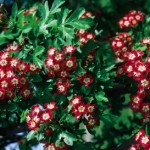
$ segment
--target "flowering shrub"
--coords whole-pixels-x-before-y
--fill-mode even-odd
[[[136,46],[132,46],[135,44],[138,44],[133,42],[133,36],[137,33],[133,33],[131,36],[128,32],[124,32],[119,34],[111,41],[112,50],[113,49],[115,53],[115,55],[119,63],[121,63],[118,68],[117,73],[118,76],[127,75],[128,77],[133,79],[135,86],[136,91],[137,89],[136,94],[132,95],[131,94],[130,103],[130,108],[136,112],[140,112],[143,116],[141,120],[145,127],[146,129],[148,125],[150,120],[149,118],[150,106],[150,104],[148,99],[150,85],[149,82],[149,61],[148,46],[148,42],[149,44],[148,38],[144,38],[137,42],[140,44],[136,49]],[[147,129],[146,134],[142,128],[135,136],[135,139],[138,143],[138,145],[132,145],[130,149],[128,150],[135,149],[141,149],[140,147],[144,148],[145,149],[149,149],[150,145],[150,140],[149,135],[146,135],[149,133]],[[129,27],[131,25],[127,25],[120,23],[123,21],[119,21],[120,28],[123,28],[123,26]],[[131,15],[132,12],[135,12],[137,11],[130,11],[128,15]],[[140,12],[137,12],[138,13],[136,14],[140,14],[144,15]],[[140,16],[141,20],[144,18]],[[144,46],[142,45],[146,45],[146,47]],[[126,15],[125,18],[127,17]]]
[[[145,36],[149,22],[149,17],[140,11],[132,10],[123,17],[118,22],[121,32],[116,33],[116,37],[101,36],[102,30],[99,31],[95,25],[95,21],[99,12],[93,13],[80,8],[72,11],[65,7],[65,1],[55,0],[49,8],[48,1],[43,4],[37,3],[27,9],[23,8],[19,9],[16,4],[13,5],[10,18],[6,14],[2,17],[8,20],[1,26],[0,41],[1,50],[0,55],[0,112],[1,126],[5,127],[22,125],[23,124],[27,125],[28,135],[19,141],[21,149],[29,149],[33,142],[43,143],[46,150],[93,149],[110,149],[115,146],[119,145],[128,139],[134,138],[134,143],[131,144],[129,150],[144,149],[148,150],[150,147],[149,127],[150,118],[149,114],[150,110],[149,95],[150,82],[149,77],[150,55],[149,57],[150,43],[150,38]],[[140,29],[145,31],[138,31]]]

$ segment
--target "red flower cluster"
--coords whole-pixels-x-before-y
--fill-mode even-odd
[[[75,50],[76,52],[76,48],[74,46],[70,45],[68,46],[64,46],[64,50],[62,50],[58,51],[56,48],[52,47],[50,47],[47,53],[47,57],[49,57],[44,61],[45,63],[45,65],[48,70],[48,76],[51,77],[57,77],[57,83],[56,81],[57,89],[57,93],[66,94],[67,90],[70,86],[70,81],[68,79],[70,74],[77,66],[77,61],[75,56],[74,55]]]
[[[43,140],[42,138],[42,143],[44,143],[45,147],[46,150],[52,149],[55,150],[69,150],[69,146],[64,143],[62,138],[60,142],[59,141],[59,146],[57,146],[53,143],[48,143],[47,141],[49,141],[49,137],[53,135],[56,129],[51,126],[52,122],[53,124],[57,124],[56,123],[54,119],[56,118],[54,118],[57,113],[56,112],[57,108],[56,103],[55,101],[51,101],[50,103],[45,103],[43,108],[40,104],[33,105],[30,112],[26,114],[26,121],[29,129],[32,130],[37,131],[35,132],[40,132],[44,133],[45,136]],[[48,140],[47,139],[48,137]]]
[[[132,109],[138,111],[142,113],[144,117],[143,117],[142,121],[145,122],[150,122],[150,118],[149,114],[150,110],[150,103],[148,102],[143,102],[144,98],[149,94],[150,84],[150,77],[149,79],[150,71],[149,69],[150,65],[150,57],[148,54],[146,58],[145,56],[147,55],[141,50],[133,50],[131,47],[131,43],[126,46],[126,47],[124,45],[126,42],[124,38],[120,40],[121,39],[117,37],[117,41],[116,38],[112,41],[111,45],[114,51],[115,51],[115,55],[116,55],[116,51],[118,55],[116,57],[124,62],[119,68],[117,72],[117,75],[120,75],[125,74],[129,76],[127,77],[132,77],[137,83],[138,89],[137,93],[133,96],[131,96],[131,100],[130,104]],[[122,51],[122,46],[123,48],[124,46],[127,51]],[[118,40],[121,43],[119,44],[118,45]],[[129,38],[132,39],[132,37]]]
[[[131,10],[131,11],[127,13],[124,17],[119,20],[119,24],[118,22],[120,28],[134,27],[136,25],[144,19],[144,14],[142,12],[134,10]]]
[[[66,95],[67,90],[69,89],[70,85],[71,84],[69,80],[67,79],[64,80],[59,78],[59,80],[58,78],[56,83],[57,87],[57,92],[58,94],[62,94]]]
[[[44,109],[41,105],[37,104],[32,106],[31,108],[31,112],[27,113],[26,117],[26,121],[29,129],[32,130],[36,130],[41,127],[39,126],[44,123],[46,124],[52,121],[53,117],[54,117],[53,115],[53,111],[55,111],[57,109],[56,102],[49,102],[51,103],[47,103],[43,106],[45,106]],[[47,131],[46,134],[50,134],[52,132],[49,132],[46,130]]]
[[[131,50],[131,43],[133,39],[132,40],[132,36],[131,36],[126,32],[122,32],[124,33],[119,33],[111,42],[111,46],[114,51],[114,53],[117,60],[118,58],[118,61],[122,61],[122,58],[123,60],[126,55],[128,51],[129,53]]]
[[[55,143],[46,143],[45,145],[45,149],[48,150],[70,150],[69,146],[67,145],[62,141],[59,143],[59,146],[56,146]]]
[[[85,30],[81,29],[77,31],[76,36],[80,38],[79,40],[82,45],[85,45],[89,40],[94,39],[95,39],[96,35],[95,37],[95,34],[92,33],[87,31],[88,30]]]
[[[77,31],[76,36],[80,38],[79,40],[82,45],[86,44],[89,40],[94,39],[95,39],[96,35],[95,37],[95,34],[92,33],[87,31],[88,30],[85,30],[81,29]],[[91,12],[86,11],[81,17],[82,18],[88,18],[93,16]]]
[[[145,134],[145,131],[142,129],[137,132],[139,133],[136,133],[134,137],[135,141],[139,144],[135,144],[131,146],[128,150],[141,150],[141,148],[144,148],[144,150],[149,150],[150,148],[150,136]]]
[[[91,104],[89,103],[85,104],[82,100],[81,96],[77,95],[75,96],[71,99],[69,103],[72,105],[72,110],[71,110],[74,115],[77,119],[80,119],[83,115],[87,120],[86,126],[90,128],[92,128],[96,125],[98,124],[98,120],[95,116],[95,113],[97,108],[96,104]]]
[[[29,73],[33,74],[40,70],[38,69],[35,64],[29,64],[23,61],[18,59],[15,57],[11,57],[9,53],[10,52],[19,50],[19,46],[17,45],[9,45],[9,47],[5,50],[0,52],[0,100],[7,99],[11,100],[15,97],[16,93],[19,94],[19,93],[22,95],[23,99],[26,99],[32,96],[32,89],[29,88],[28,84],[28,80],[27,73]]]

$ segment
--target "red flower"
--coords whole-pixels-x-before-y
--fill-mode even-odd
[[[88,117],[87,124],[85,125],[89,128],[92,128],[99,123],[98,119],[93,117]]]
[[[77,95],[75,96],[71,99],[69,103],[73,106],[74,106],[78,105],[81,101],[81,96]]]
[[[65,81],[64,79],[64,84],[67,89],[70,88],[71,85],[70,80],[66,79]]]
[[[0,67],[5,67],[9,66],[9,59],[7,58],[5,59],[0,59]]]
[[[10,57],[9,52],[5,51],[1,51],[0,58],[1,59],[5,59],[9,58],[10,60]]]
[[[36,129],[38,126],[38,124],[33,120],[29,120],[27,123],[29,129],[32,130],[36,130]]]
[[[10,85],[13,87],[20,87],[20,78],[17,76],[13,76],[15,77],[10,78]]]
[[[14,71],[11,69],[7,68],[6,70],[8,70],[4,73],[6,73],[6,78],[11,78],[15,76]]]
[[[73,106],[72,112],[75,114],[76,118],[78,116],[85,115],[87,113],[85,104],[82,102],[78,104],[74,107]]]
[[[29,63],[29,72],[32,74],[34,74],[40,70],[40,68],[38,68],[35,64],[31,63],[30,65]]]
[[[24,74],[22,74],[18,77],[20,77],[20,85],[22,86],[26,86],[28,83],[28,79],[26,75]]]
[[[150,124],[150,116],[148,114],[144,114],[143,118],[141,119],[142,123],[146,124]]]
[[[49,70],[47,73],[48,77],[53,78],[55,77],[55,73],[54,70]]]
[[[77,57],[69,57],[71,58],[67,58],[65,61],[65,65],[66,69],[70,69],[69,70],[73,69],[77,67],[76,58]]]
[[[28,123],[31,119],[32,115],[31,117],[31,113],[27,113],[26,116],[26,122]]]
[[[135,144],[131,145],[131,147],[127,150],[140,150],[139,147],[139,145]]]
[[[7,90],[9,87],[9,80],[8,79],[4,79],[0,81],[0,88],[5,89],[3,90]]]
[[[61,70],[57,73],[60,78],[64,78],[64,79],[69,77],[70,73],[66,70]]]
[[[64,46],[65,55],[66,54],[71,54],[76,51],[76,47],[72,46],[74,45],[70,45],[68,46]]]
[[[88,33],[87,32],[86,37],[88,40],[93,39],[96,37],[93,33]]]
[[[86,57],[86,60],[84,60],[88,63],[89,62],[93,62],[95,57],[95,52],[93,51],[91,51],[90,54],[89,53]]]
[[[93,16],[94,15],[90,12],[88,11],[84,11],[86,12],[80,17],[83,18],[88,18]]]
[[[86,44],[88,41],[87,37],[84,35],[82,35],[79,41],[80,41],[81,44]]]
[[[141,44],[145,44],[148,45],[146,44],[150,45],[150,38],[144,38],[140,41]]]
[[[48,103],[44,104],[44,105],[47,110],[51,110],[52,111],[57,109],[56,102],[53,101],[53,102]]]
[[[37,9],[38,8],[34,7],[28,10],[26,10],[23,12],[24,16],[31,14],[37,10]]]
[[[13,57],[10,61],[10,65],[12,68],[16,68],[18,66],[19,60],[15,57]]]
[[[144,136],[140,136],[139,143],[143,148],[148,148],[150,145],[150,136],[148,135],[142,135]]]
[[[83,35],[88,32],[82,29],[81,29],[77,31],[76,36]]]
[[[136,141],[139,141],[140,137],[145,135],[145,131],[143,129],[139,130],[134,136],[134,140]]]
[[[1,69],[0,67],[0,79],[2,79],[6,76],[5,72],[3,68]]]
[[[40,122],[40,118],[38,116],[34,115],[32,119],[34,121],[37,123],[38,126]]]
[[[5,97],[5,93],[6,95],[5,89],[4,91],[1,87],[0,90],[0,100],[3,100]]]
[[[49,128],[45,130],[44,135],[47,137],[51,136],[53,133],[53,132],[52,128]]]
[[[40,117],[40,121],[44,122],[48,122],[52,120],[53,119],[53,115],[51,111],[50,110],[46,110],[46,111],[41,112]]]
[[[86,106],[86,109],[88,114],[92,114],[95,113],[97,107],[96,104],[92,104],[88,103]]]
[[[58,85],[57,83],[57,92],[58,94],[62,94],[66,95],[67,87],[63,84],[59,83]]]
[[[33,114],[38,115],[40,113],[41,109],[41,108],[40,104],[36,104],[32,106],[31,109]]]
[[[150,83],[149,79],[144,78],[140,80],[138,87],[140,89],[149,89],[150,87]]]
[[[27,63],[23,61],[20,60],[18,64],[17,63],[17,68],[16,68],[18,72],[24,72],[22,73],[28,72],[28,67],[29,67]]]
[[[47,53],[48,57],[53,58],[54,55],[56,51],[56,48],[55,48],[51,46],[50,46]]]
[[[78,76],[77,78],[80,82],[81,83],[85,86],[88,86],[93,83],[93,78],[91,74],[85,74],[81,76]]]
[[[53,59],[51,58],[49,58],[44,61],[44,62],[46,66],[46,68],[51,68],[54,64]]]
[[[140,107],[140,111],[144,114],[148,114],[150,111],[150,103],[142,103]]]
[[[9,100],[13,100],[14,96],[15,98],[15,93],[11,90],[7,90],[6,92],[6,96]]]
[[[23,98],[23,99],[27,99],[31,97],[32,97],[32,89],[28,88],[29,87],[24,87],[23,90],[22,88],[20,92]]]
[[[54,143],[48,144],[50,143],[47,143],[45,144],[46,150],[58,150],[58,149],[55,145]]]
[[[131,99],[133,104],[139,106],[141,105],[139,104],[141,104],[143,100],[140,96],[141,95],[134,95],[136,96],[132,96]]]
[[[55,62],[53,66],[52,67],[55,72],[59,72],[61,68],[61,66],[60,62]]]
[[[15,52],[20,50],[20,49],[19,45],[16,44],[12,45],[14,44],[9,44],[8,47],[9,50]]]
[[[58,60],[59,62],[63,60],[64,59],[64,55],[63,51],[57,51],[54,56],[54,60],[57,62]]]

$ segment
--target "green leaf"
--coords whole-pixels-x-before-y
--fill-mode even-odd
[[[32,131],[29,132],[27,136],[27,141],[29,141],[34,138],[36,137],[37,133],[38,132],[36,132],[32,130]]]
[[[50,10],[50,14],[53,14],[60,11],[59,7],[66,1],[63,0],[54,0],[54,1]]]
[[[40,68],[42,68],[43,64],[44,64],[42,60],[35,56],[33,58],[33,62]]]
[[[84,30],[91,28],[91,27],[94,23],[93,19],[89,18],[82,18],[84,19],[79,19],[75,21],[68,23],[68,24],[77,29],[86,29]]]
[[[42,46],[39,46],[39,45],[35,48],[34,53],[34,55],[37,56],[41,55],[44,51],[46,49]]]
[[[21,13],[18,15],[17,26],[22,29],[23,27],[24,17],[23,13]]]
[[[20,118],[20,123],[24,122],[26,118],[26,115],[29,111],[29,109],[24,110],[26,111],[22,111],[21,116],[20,114],[21,120]]]
[[[91,87],[89,86],[81,86],[81,91],[83,94],[88,95],[90,93],[91,89]]]
[[[17,106],[13,103],[8,103],[8,110],[11,112],[13,112],[17,110]]]
[[[44,134],[37,134],[36,137],[37,140],[40,141],[44,139]]]
[[[17,3],[13,3],[12,10],[12,14],[11,12],[12,18],[15,18],[16,17],[18,12],[18,8]]]
[[[32,29],[33,28],[29,25],[31,24],[27,24],[23,26],[22,33],[29,33]]]
[[[68,17],[68,19],[66,21],[67,23],[77,20],[84,14],[85,10],[84,8],[79,8],[77,9],[72,13],[70,17]]]
[[[64,139],[64,142],[68,145],[73,146],[73,142],[76,141],[77,141],[77,140],[76,136],[71,133],[67,131],[64,132],[59,135],[59,140]]]
[[[95,98],[96,98],[98,102],[105,101],[103,102],[108,102],[108,98],[105,96],[105,92],[104,91],[100,91],[95,94]]]
[[[47,27],[45,28],[52,27],[53,28],[57,26],[57,20],[52,20],[44,26]]]
[[[108,72],[112,70],[115,66],[115,64],[113,64],[105,68],[105,71]]]
[[[40,21],[41,19],[41,23],[45,22],[46,16],[46,12],[45,7],[41,4],[39,4],[38,9],[39,13],[40,13],[41,18]]]
[[[2,45],[6,43],[7,43],[7,41],[3,34],[1,34],[0,37],[0,45]]]
[[[46,16],[45,17],[47,18],[49,14],[49,10],[48,1],[46,1],[44,5],[46,13]]]
[[[64,38],[69,39],[70,39],[70,40],[74,38],[74,30],[71,28],[65,27],[60,29],[63,30],[63,34]]]
[[[77,61],[78,66],[75,72],[78,76],[81,76],[86,73],[86,71],[81,65],[82,62],[79,58]]]
[[[114,115],[109,112],[107,114],[103,114],[101,117],[101,121],[105,124],[107,125],[108,124],[112,126],[112,124],[117,123],[117,119],[120,117]]]

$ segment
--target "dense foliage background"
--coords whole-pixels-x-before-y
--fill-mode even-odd
[[[2,73],[7,74],[7,71],[13,72],[17,80],[26,79],[25,84],[14,85],[9,82],[12,81],[5,78],[11,88],[0,88],[2,94],[0,104],[0,136],[0,144],[2,148],[9,143],[18,142],[21,149],[29,149],[40,142],[46,143],[47,149],[50,144],[56,148],[54,145],[59,146],[64,144],[65,149],[73,148],[79,150],[79,149],[116,150],[116,149],[127,150],[132,144],[136,143],[133,137],[140,129],[144,130],[147,136],[149,133],[149,109],[146,113],[131,107],[131,102],[137,91],[146,95],[140,97],[149,108],[149,86],[140,88],[143,76],[139,79],[133,77],[133,75],[126,71],[129,65],[137,64],[134,69],[139,67],[138,62],[145,64],[144,62],[148,62],[149,54],[149,40],[141,42],[145,38],[149,38],[150,32],[150,19],[149,14],[150,0],[89,0],[69,0],[63,1],[59,0],[46,2],[41,0],[37,1],[29,0],[22,1],[18,0],[14,1],[3,1],[4,6],[1,7],[0,24],[0,42],[1,54],[0,71],[2,79]],[[51,102],[55,105],[50,116],[50,120],[54,119],[52,123],[44,121],[38,126],[38,131],[31,127],[31,123],[26,122],[26,115],[34,110],[35,106],[38,109],[42,108],[40,115],[43,113],[43,105]],[[121,29],[118,23],[120,19],[132,10],[142,11],[145,17],[137,25]],[[135,54],[136,58],[133,63],[126,57],[122,53],[117,55],[117,47],[113,46],[112,42],[119,39],[129,50],[129,52],[140,50],[139,54]],[[87,108],[92,105],[96,111],[92,113],[88,112],[76,113],[77,106],[71,106],[72,100],[75,96],[80,96],[78,97],[82,102],[82,106]],[[49,51],[56,48],[56,55],[60,54],[60,61],[55,61],[55,56],[50,62],[56,62],[49,66]],[[26,69],[21,70],[17,63],[16,67],[10,68],[11,61],[17,59],[20,65],[24,65]],[[84,36],[77,31],[81,29],[86,30],[86,36],[90,33],[90,38],[85,42]],[[3,66],[5,57],[3,51],[9,52],[10,57],[8,60],[8,65]],[[146,69],[142,73],[149,80],[149,64],[146,64]],[[117,70],[123,66],[124,75],[118,77]],[[94,118],[95,122],[94,126],[89,124],[88,116]],[[67,75],[60,80],[60,71],[66,71]],[[66,62],[72,60],[73,65],[70,69]],[[67,52],[67,46],[71,46],[73,52]],[[92,13],[90,16],[85,16],[85,10]],[[51,69],[51,65],[56,65],[56,70]],[[9,91],[11,96],[7,95],[4,91]],[[86,77],[89,81],[87,83],[83,82]],[[63,91],[59,90],[62,86],[66,89]],[[127,32],[119,37],[121,32]],[[125,37],[131,37],[130,41]],[[140,108],[141,101],[140,104],[135,105]],[[30,114],[32,117],[38,114]],[[141,122],[142,118],[147,120]],[[27,95],[23,92],[27,90]]]

